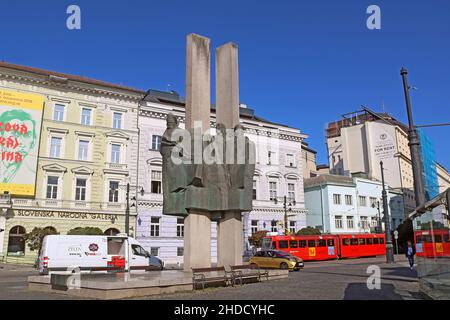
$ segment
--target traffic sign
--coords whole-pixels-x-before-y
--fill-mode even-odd
[[[397,230],[395,230],[394,233],[394,237],[397,241],[398,237],[398,233],[399,234]]]

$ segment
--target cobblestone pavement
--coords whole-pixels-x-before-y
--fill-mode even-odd
[[[336,300],[348,299],[353,300],[408,300],[427,299],[419,291],[416,270],[410,270],[405,258],[397,255],[395,264],[391,265],[385,264],[385,257],[334,261],[312,262],[306,263],[305,268],[298,272],[291,272],[288,279],[283,279],[261,283],[247,284],[241,287],[215,288],[208,289],[204,291],[198,290],[193,293],[185,293],[166,295],[155,297],[147,297],[146,299],[213,300],[262,300],[266,299],[281,300],[311,300],[315,299]],[[381,290],[368,290],[367,285],[367,267],[374,264],[381,268]]]
[[[419,291],[416,270],[410,270],[404,257],[396,257],[396,263],[392,265],[386,265],[384,257],[334,261],[312,262],[306,263],[305,269],[298,272],[291,272],[288,279],[283,279],[260,283],[248,284],[243,286],[223,288],[212,288],[201,291],[149,297],[139,299],[155,299],[206,300],[212,299],[221,300],[258,300],[271,299],[276,300],[343,299],[385,299],[404,300],[426,299]],[[29,275],[34,275],[38,273],[30,267],[15,266],[0,264],[0,300],[13,299],[39,299],[48,300],[71,299],[64,295],[28,291],[26,282]],[[371,265],[378,265],[381,269],[381,290],[368,290],[366,283],[368,278],[367,269]]]

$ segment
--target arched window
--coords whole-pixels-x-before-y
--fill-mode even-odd
[[[48,226],[44,228],[44,231],[48,231],[46,232],[53,234],[57,234],[57,230],[53,227],[52,226]]]
[[[10,256],[23,256],[25,253],[25,241],[24,236],[26,232],[25,228],[21,226],[16,226],[12,228],[11,227],[9,234],[8,245],[7,254]]]
[[[107,229],[104,233],[106,235],[110,236],[114,236],[120,233],[121,232],[117,229],[113,228],[111,228]]]

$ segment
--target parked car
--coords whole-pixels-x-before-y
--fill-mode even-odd
[[[48,235],[43,240],[41,252],[39,259],[39,270],[41,274],[49,274],[55,271],[66,271],[69,269],[73,270],[78,267],[81,272],[105,271],[154,270],[162,270],[164,266],[163,261],[156,257],[151,255],[134,239],[125,235],[123,236],[95,236],[73,235]]]
[[[283,251],[273,250],[266,250],[262,251],[258,251],[250,260],[250,264],[256,265],[260,268],[268,268],[285,269],[294,270],[298,271],[304,267],[304,263],[302,259],[291,255]]]

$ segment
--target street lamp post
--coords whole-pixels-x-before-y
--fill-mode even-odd
[[[126,202],[125,221],[125,232],[129,237],[129,233],[130,225],[129,227],[130,221],[129,223],[130,217],[130,187],[131,189],[130,183],[127,183],[126,186]],[[140,192],[143,197],[144,194],[144,190],[141,186],[141,190]],[[140,188],[137,186],[132,186],[135,188]]]
[[[426,202],[425,195],[425,190],[423,177],[422,172],[422,165],[420,145],[420,141],[418,133],[414,123],[412,114],[410,97],[409,92],[409,88],[407,78],[407,70],[402,67],[401,72],[403,83],[407,111],[409,126],[409,143],[411,155],[411,160],[413,172],[415,197],[416,203],[416,208],[421,206]]]
[[[385,187],[384,172],[383,162],[381,160],[380,165],[381,169],[382,185],[382,190],[383,210],[385,226],[386,246],[386,257],[387,263],[394,263],[393,247],[391,233],[391,221],[387,200],[387,192]]]
[[[284,217],[284,234],[287,235],[289,234],[288,217],[288,211],[292,211],[292,203],[294,206],[296,205],[296,201],[294,199],[293,201],[288,203],[287,198],[287,196],[284,196],[283,199]],[[278,201],[276,198],[274,200],[276,204]],[[289,209],[288,207],[289,205]]]

